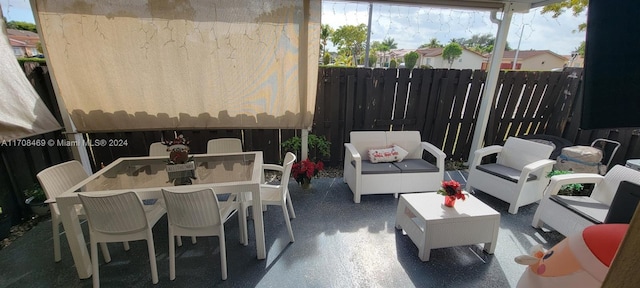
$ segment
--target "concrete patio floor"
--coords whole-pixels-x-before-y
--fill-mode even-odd
[[[495,255],[484,254],[481,245],[434,249],[428,262],[421,262],[417,256],[418,250],[408,237],[394,227],[397,201],[392,195],[363,195],[361,204],[353,204],[352,194],[341,178],[320,178],[312,180],[313,189],[303,191],[294,181],[290,183],[291,195],[298,218],[291,220],[297,242],[290,243],[280,207],[270,207],[265,213],[265,225],[267,256],[266,260],[257,260],[252,221],[249,222],[249,246],[245,247],[239,244],[237,215],[225,224],[227,250],[228,280],[221,280],[218,239],[214,237],[202,238],[194,245],[185,237],[184,245],[176,250],[176,280],[169,280],[168,242],[166,216],[157,223],[153,230],[159,277],[158,285],[152,285],[146,245],[144,241],[131,242],[131,250],[126,252],[118,242],[109,244],[112,262],[107,264],[100,258],[100,282],[103,287],[386,287],[514,287],[525,268],[513,261],[515,256],[526,254],[531,246],[539,243],[549,249],[565,237],[556,232],[543,232],[529,226],[538,204],[521,207],[517,215],[507,214],[508,204],[481,192],[475,193],[476,197],[501,213],[501,223]],[[49,220],[41,223],[0,252],[0,287],[91,287],[91,279],[78,279],[65,236],[61,239],[62,261],[56,264],[53,259],[51,224]],[[466,171],[447,171],[444,178],[465,182]]]

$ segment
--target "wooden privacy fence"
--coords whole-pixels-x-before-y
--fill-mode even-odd
[[[348,132],[355,130],[417,130],[421,132],[423,139],[441,148],[451,160],[467,160],[487,72],[481,70],[409,69],[366,69],[326,68],[320,70],[314,133],[327,136],[333,142],[341,143],[348,142]],[[566,72],[500,72],[496,101],[493,105],[485,139],[485,144],[500,144],[509,136],[540,133],[550,133],[560,136],[570,115],[572,104],[578,88],[581,70]],[[342,145],[332,145],[332,155],[343,155]]]
[[[483,70],[407,69],[328,68],[319,68],[317,100],[312,133],[326,137],[331,143],[331,156],[324,159],[328,166],[341,166],[343,159],[345,142],[349,141],[349,132],[356,130],[419,130],[423,139],[441,148],[449,159],[467,161],[486,75]],[[620,164],[631,158],[640,158],[640,137],[636,129],[579,130],[579,114],[574,111],[579,104],[582,69],[559,72],[515,71],[501,72],[485,138],[485,145],[500,144],[509,136],[532,134],[546,134],[564,138],[577,145],[589,145],[595,138],[605,138],[620,141],[622,145],[613,160],[613,164]],[[86,140],[105,140],[107,145],[88,147],[94,171],[120,157],[147,155],[149,145],[162,139],[173,138],[175,131],[191,139],[192,153],[205,153],[207,141],[214,138],[231,137],[243,139],[244,150],[263,150],[266,162],[278,164],[283,154],[279,144],[300,132],[295,130],[210,130],[95,133],[85,134]],[[0,146],[3,164],[0,168],[0,178],[3,184],[0,190],[0,205],[14,201],[13,209],[25,209],[21,191],[36,181],[35,175],[44,168],[70,159],[69,147],[61,145],[41,147],[18,147]],[[62,124],[46,65],[41,67],[33,63],[25,63],[25,72],[43,100]],[[32,139],[65,140],[62,131],[31,137]]]

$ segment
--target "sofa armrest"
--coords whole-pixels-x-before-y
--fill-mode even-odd
[[[475,166],[479,165],[484,157],[490,155],[494,154],[498,154],[502,151],[503,147],[504,146],[496,145],[491,145],[493,146],[489,146],[482,148],[479,149],[474,152],[474,157],[469,167],[469,169],[475,168]]]
[[[361,157],[359,153],[353,144],[349,143],[345,143],[344,145],[346,149],[345,150],[345,162],[347,162],[347,160],[352,161],[361,162]]]
[[[547,198],[552,195],[557,195],[557,194],[563,185],[572,184],[583,184],[588,183],[597,184],[603,180],[605,177],[598,174],[592,173],[575,173],[573,174],[568,174],[558,175],[552,176],[549,184],[547,188],[544,193],[544,198]]]
[[[445,167],[444,166],[446,155],[443,151],[432,144],[427,142],[421,142],[421,146],[423,150],[427,151],[429,154],[433,155],[436,159],[436,166],[443,171]]]

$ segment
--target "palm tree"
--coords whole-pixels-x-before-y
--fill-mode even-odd
[[[383,52],[383,56],[385,63],[386,61],[386,53],[393,49],[395,49],[397,48],[397,44],[393,38],[387,37],[380,43],[380,52]]]
[[[322,24],[321,27],[321,34],[320,36],[322,48],[322,55],[323,57],[326,52],[326,49],[327,43],[332,34],[334,30],[327,24]]]
[[[435,38],[431,38],[429,43],[421,45],[419,48],[439,48],[444,46]]]

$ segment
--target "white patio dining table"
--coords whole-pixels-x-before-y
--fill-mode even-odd
[[[162,199],[161,188],[184,189],[203,188],[212,187],[218,194],[229,193],[251,192],[253,197],[253,215],[258,259],[266,259],[266,254],[263,216],[261,209],[260,183],[262,176],[263,155],[261,151],[237,153],[192,155],[195,163],[195,176],[191,185],[175,186],[169,179],[169,175],[166,170],[168,157],[164,156],[134,157],[120,158],[73,187],[56,198],[61,214],[61,218],[79,277],[83,279],[91,277],[92,271],[90,258],[74,205],[81,204],[76,192],[103,194],[116,192],[135,191],[145,203],[151,199]]]

